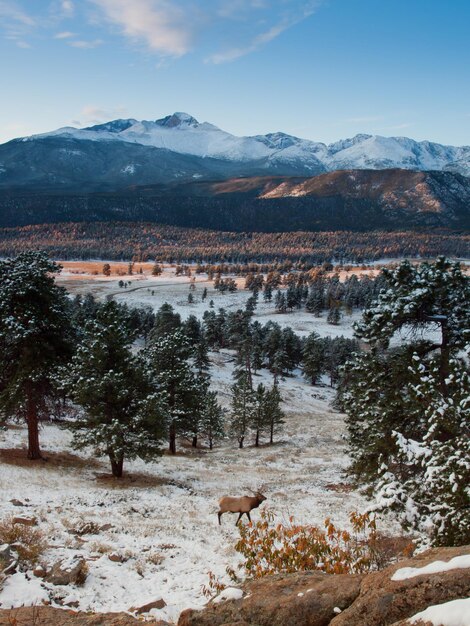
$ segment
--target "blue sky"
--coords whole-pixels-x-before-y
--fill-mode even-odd
[[[400,135],[458,145],[470,145],[470,0],[0,0],[0,141],[67,125],[86,125],[120,117],[155,119],[176,111],[184,111],[240,136],[281,130],[302,137],[328,142],[362,133]]]

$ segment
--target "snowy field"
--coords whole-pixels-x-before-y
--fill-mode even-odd
[[[205,448],[194,450],[182,441],[177,456],[164,455],[157,463],[132,462],[125,465],[126,476],[123,480],[111,479],[108,464],[85,453],[72,454],[68,446],[69,434],[55,425],[45,425],[41,432],[42,446],[48,461],[30,465],[17,450],[26,445],[26,430],[18,425],[0,433],[0,488],[2,493],[1,518],[8,514],[35,516],[49,539],[44,561],[48,565],[67,557],[82,556],[88,561],[89,574],[84,586],[79,588],[54,586],[34,577],[18,574],[9,579],[0,595],[1,606],[17,606],[44,600],[100,612],[128,610],[163,597],[167,606],[150,614],[174,622],[183,608],[202,606],[206,602],[200,587],[208,582],[208,570],[227,580],[225,568],[239,563],[233,547],[238,537],[234,524],[236,516],[224,515],[221,528],[217,522],[217,501],[223,494],[241,495],[262,486],[268,499],[262,506],[269,506],[282,521],[293,514],[297,521],[320,524],[329,516],[336,523],[347,526],[348,512],[367,508],[366,500],[346,484],[343,472],[348,462],[344,449],[344,416],[331,409],[332,390],[326,386],[312,387],[298,375],[280,382],[287,422],[275,445],[255,449],[249,441],[246,449],[238,450],[235,442],[224,440],[211,452]],[[194,305],[187,304],[188,278],[175,278],[170,269],[160,279],[135,275],[128,290],[118,288],[118,278],[79,276],[66,271],[60,280],[73,293],[93,292],[100,299],[112,294],[119,301],[158,308],[166,300],[185,318],[192,313],[200,317],[213,298],[216,311],[220,306],[232,311],[239,308],[250,294],[245,291],[224,295],[214,292],[204,276],[198,278]],[[304,312],[278,316],[261,298],[256,318],[263,322],[273,319],[303,335],[315,330],[324,336],[338,334],[351,336],[351,318],[345,318],[337,328]],[[234,356],[227,350],[211,354],[213,383],[222,404],[228,407]],[[102,528],[99,532],[79,537],[69,531],[90,520]],[[271,375],[264,369],[256,380],[271,384]],[[201,300],[203,286],[208,286],[209,294],[205,304]],[[23,507],[13,505],[12,499],[22,500]],[[122,563],[109,559],[117,554]],[[253,511],[253,519],[259,518],[259,511]]]
[[[242,288],[246,279],[242,278],[235,279],[240,290],[233,293],[221,293],[213,289],[213,282],[208,280],[206,274],[195,275],[195,290],[191,291],[194,297],[194,303],[188,303],[190,279],[184,276],[176,277],[174,267],[166,266],[162,275],[156,278],[150,275],[151,264],[143,264],[144,274],[135,274],[131,276],[93,276],[89,274],[77,275],[70,271],[71,263],[67,263],[58,278],[58,283],[64,285],[70,293],[83,295],[90,292],[100,299],[111,297],[117,301],[134,306],[148,306],[156,310],[166,301],[185,319],[192,314],[202,319],[204,311],[211,309],[209,303],[213,300],[215,312],[222,308],[232,312],[244,307],[247,299],[252,293]],[[315,330],[321,337],[342,335],[346,337],[352,337],[352,323],[360,317],[357,313],[343,318],[338,326],[332,326],[326,322],[326,311],[320,319],[305,311],[299,311],[283,314],[276,313],[273,302],[265,304],[261,293],[254,318],[263,324],[271,320],[283,326],[290,326],[298,335],[307,335]],[[130,283],[127,288],[120,288],[118,284],[120,280]],[[207,298],[203,302],[202,295],[205,287],[208,291]],[[363,273],[373,275],[372,270]]]

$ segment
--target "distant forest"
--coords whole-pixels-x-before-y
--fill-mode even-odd
[[[11,228],[0,228],[0,257],[14,256],[21,252],[29,250],[45,250],[51,257],[64,260],[81,259],[135,260],[140,261],[153,260],[180,263],[190,262],[223,263],[273,263],[287,260],[300,265],[311,266],[333,261],[340,263],[363,263],[385,258],[413,257],[432,258],[440,255],[470,258],[470,234],[458,234],[451,232],[387,232],[383,231],[361,232],[338,231],[332,232],[305,232],[263,233],[223,232],[138,222],[93,222],[89,223],[66,223],[35,225]]]

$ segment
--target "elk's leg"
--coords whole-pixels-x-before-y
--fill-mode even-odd
[[[250,512],[246,512],[246,514],[248,518],[250,523],[251,523],[251,521]]]
[[[239,525],[238,524],[243,514],[243,512],[240,512],[237,520],[235,525]]]
[[[218,520],[220,526],[221,524],[221,519],[222,513],[220,510],[218,513]]]

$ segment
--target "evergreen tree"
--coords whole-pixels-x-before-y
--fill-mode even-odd
[[[208,292],[207,287],[204,287],[202,295],[202,301],[206,301],[204,300],[207,298]]]
[[[73,431],[72,446],[78,450],[91,445],[98,454],[108,456],[114,477],[122,477],[124,459],[140,458],[151,461],[160,454],[161,444],[166,432],[166,403],[153,381],[142,360],[132,354],[131,348],[133,337],[125,327],[115,303],[109,302],[102,306],[97,317],[86,324],[84,338],[69,366],[63,369],[63,383],[72,401],[82,407],[84,412],[78,419],[66,422],[66,426]]]
[[[6,418],[17,416],[25,418],[28,429],[28,458],[36,460],[41,458],[39,439],[39,418],[47,412],[46,399],[54,394],[55,367],[71,358],[73,333],[70,322],[70,306],[65,290],[55,284],[53,275],[60,271],[60,266],[53,262],[43,253],[29,252],[20,254],[17,258],[0,262],[0,410]]]
[[[169,449],[172,454],[176,454],[176,440],[178,435],[183,435],[190,431],[194,432],[193,424],[199,420],[200,390],[202,386],[191,369],[190,360],[193,351],[188,340],[181,330],[176,331],[160,337],[156,336],[152,337],[145,351],[146,362],[156,381],[164,394],[168,406],[169,422],[168,428],[169,444]]]
[[[174,332],[181,328],[181,318],[179,314],[175,312],[172,306],[168,303],[164,303],[157,312],[155,318],[154,327],[151,334],[153,338],[161,337]]]
[[[353,463],[351,469],[358,479],[369,483],[386,503],[385,493],[391,494],[390,503],[405,508],[411,524],[416,526],[421,515],[431,529],[433,543],[452,543],[465,535],[461,529],[468,523],[461,480],[467,480],[460,459],[469,454],[460,436],[468,425],[468,404],[463,398],[468,396],[468,362],[458,356],[469,344],[470,283],[458,264],[439,259],[435,264],[424,263],[416,267],[405,261],[394,271],[384,271],[385,286],[356,329],[357,335],[370,344],[370,352],[356,356],[344,369],[338,398],[339,406],[348,413],[348,439]],[[390,348],[390,341],[404,329],[409,342],[397,348]],[[439,341],[435,341],[430,333],[432,329],[440,331]],[[435,474],[437,466],[442,468],[442,480],[438,480]]]
[[[224,436],[224,426],[223,421],[224,415],[224,411],[217,401],[217,392],[213,391],[209,391],[205,397],[205,403],[202,410],[200,429],[202,433],[208,441],[209,447],[212,451],[214,440]]]
[[[284,418],[285,416],[281,408],[282,399],[277,382],[275,380],[271,389],[267,391],[265,401],[266,422],[269,429],[270,444],[274,444],[274,436],[276,432],[279,432],[285,422]]]
[[[255,390],[254,397],[255,406],[253,411],[252,420],[250,425],[255,434],[255,447],[259,447],[260,437],[267,426],[267,405],[266,398],[267,394],[265,386],[260,382]]]
[[[159,276],[161,275],[163,271],[161,265],[157,263],[155,263],[152,269],[152,276]]]
[[[271,284],[266,283],[264,289],[263,298],[265,302],[271,302],[273,297],[273,289]]]
[[[327,318],[327,322],[330,324],[334,325],[338,325],[340,321],[341,317],[341,312],[339,307],[338,304],[334,303],[330,307]]]
[[[108,277],[111,275],[111,267],[109,263],[105,263],[102,270],[104,275]]]
[[[247,435],[256,410],[256,406],[255,395],[253,391],[248,373],[244,370],[236,372],[236,381],[232,387],[232,394],[230,428],[231,432],[237,439],[240,449],[243,448],[244,442]]]
[[[305,341],[302,348],[302,365],[304,374],[307,379],[312,385],[316,385],[324,370],[325,362],[325,355],[324,344],[317,333],[312,332]]]
[[[378,500],[383,508],[391,508],[398,512],[405,528],[417,530],[429,537],[434,545],[467,545],[470,541],[470,376],[467,358],[452,358],[449,363],[449,372],[446,397],[442,393],[440,383],[440,360],[435,358],[428,363],[414,353],[412,368],[412,379],[408,388],[409,394],[423,407],[424,417],[422,426],[423,436],[418,440],[406,437],[400,432],[394,430],[393,434],[396,444],[396,453],[392,455],[388,464],[381,467],[377,488]]]

